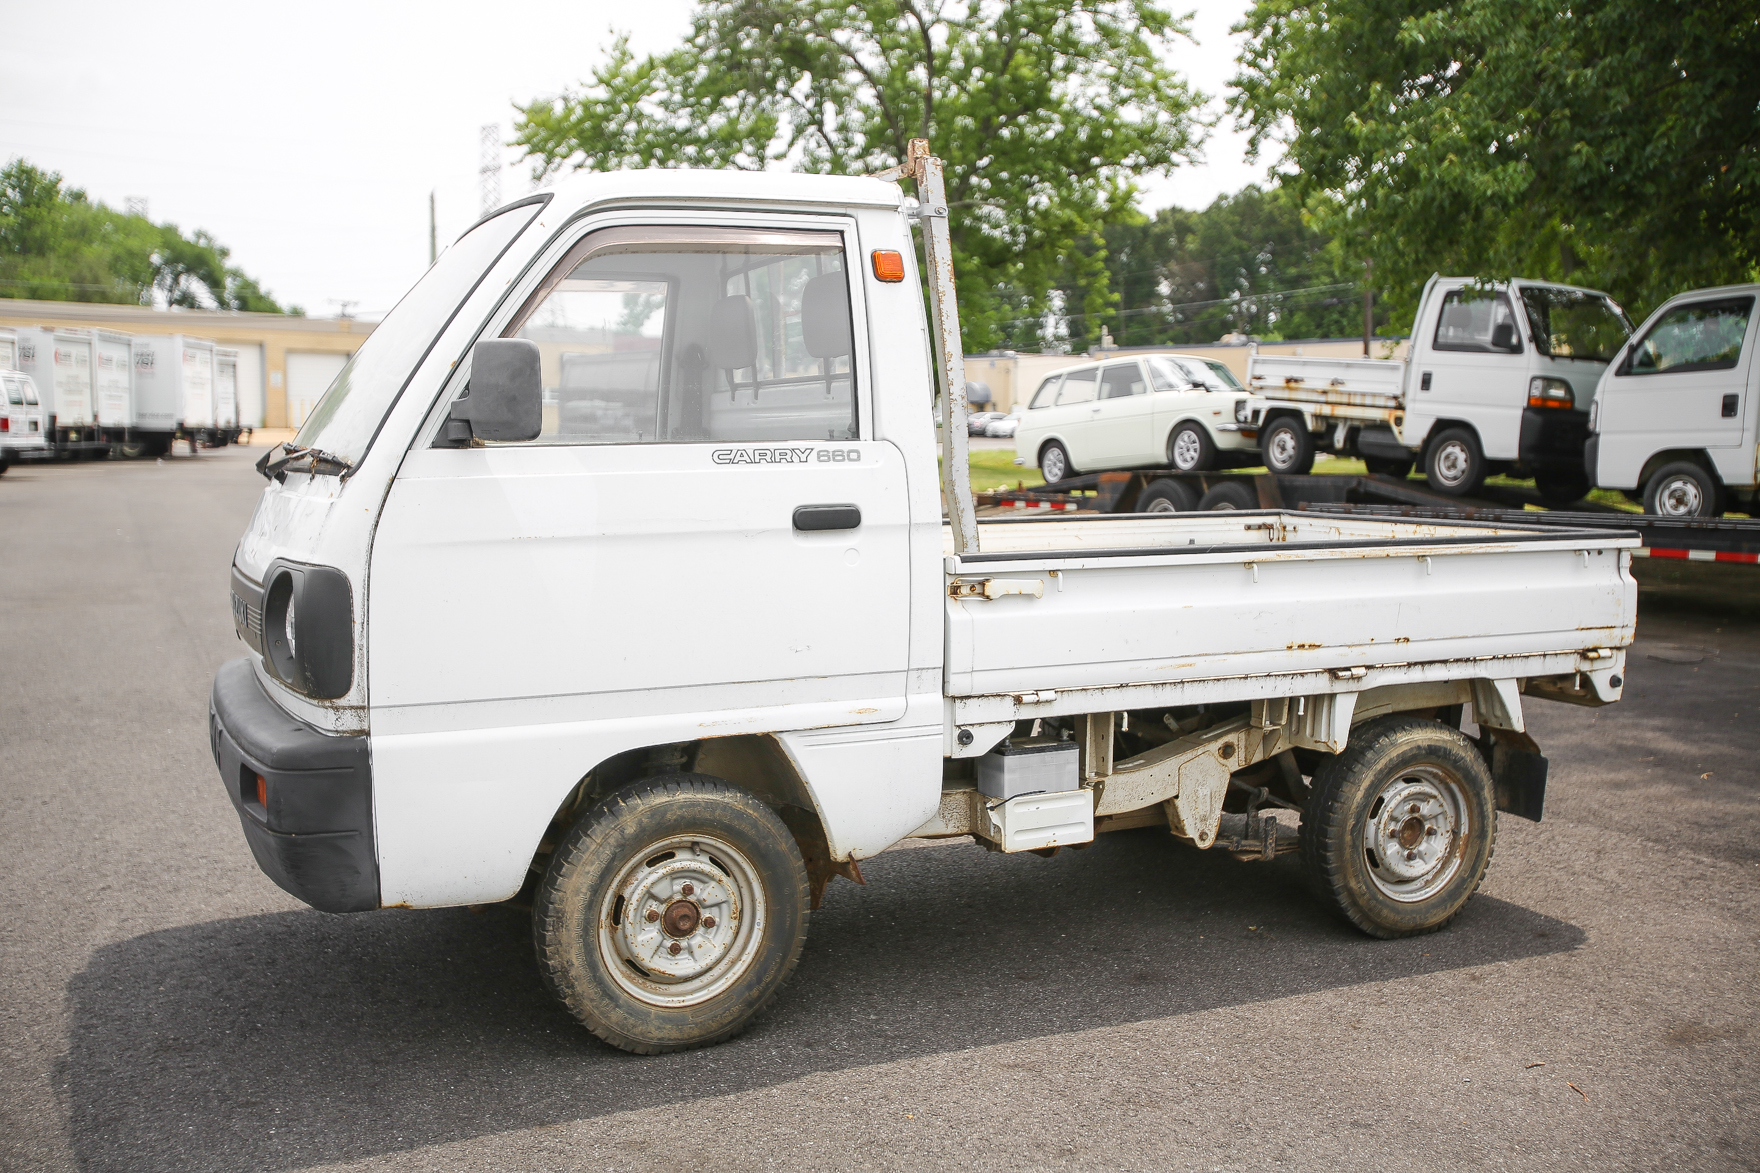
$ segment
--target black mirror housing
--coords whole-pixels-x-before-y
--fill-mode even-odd
[[[467,423],[472,438],[486,441],[518,442],[536,439],[542,428],[542,382],[539,347],[527,339],[486,339],[477,342],[472,349],[471,374],[465,393],[451,405],[443,435],[451,439],[453,420]]]

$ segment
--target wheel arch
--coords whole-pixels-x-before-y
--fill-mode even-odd
[[[1482,455],[1484,448],[1483,439],[1476,426],[1467,420],[1451,417],[1442,417],[1433,421],[1418,448],[1419,460],[1424,459],[1433,440],[1445,431],[1456,428],[1467,430],[1479,445]]]
[[[1652,454],[1643,462],[1635,489],[1643,493],[1654,475],[1665,465],[1679,462],[1692,463],[1702,468],[1716,484],[1722,486],[1723,482],[1714,462],[1704,449],[1665,449]]]

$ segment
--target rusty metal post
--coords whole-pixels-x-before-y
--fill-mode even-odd
[[[941,421],[943,433],[942,469],[944,493],[956,555],[975,553],[980,549],[969,471],[968,404],[942,161],[930,154],[927,140],[911,140],[906,168],[917,184],[928,287],[935,359],[943,386]]]

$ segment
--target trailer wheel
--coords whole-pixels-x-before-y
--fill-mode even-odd
[[[1225,481],[1209,489],[1200,501],[1198,508],[1202,511],[1227,510],[1252,510],[1260,507],[1254,490],[1241,481]]]
[[[1493,853],[1496,827],[1493,783],[1482,756],[1464,734],[1435,721],[1396,715],[1371,720],[1352,732],[1348,748],[1319,767],[1301,824],[1301,852],[1320,899],[1366,934],[1392,939],[1435,931],[1450,921],[1478,888]]]
[[[1314,441],[1301,418],[1285,415],[1277,418],[1261,433],[1260,448],[1266,469],[1279,474],[1305,474],[1311,471],[1315,457]]]
[[[1162,477],[1150,483],[1142,492],[1136,504],[1136,512],[1146,513],[1186,512],[1195,509],[1198,504],[1198,497],[1194,490],[1184,482]]]
[[[1175,469],[1182,472],[1198,472],[1212,470],[1217,464],[1216,447],[1203,425],[1187,420],[1174,429],[1170,436],[1168,448],[1170,464]]]
[[[1432,439],[1425,452],[1425,477],[1433,490],[1451,496],[1466,496],[1478,491],[1487,474],[1486,462],[1476,436],[1469,428],[1455,427],[1446,429]]]
[[[1066,450],[1060,442],[1053,440],[1046,444],[1040,453],[1039,466],[1046,484],[1053,484],[1077,475]]]
[[[715,1044],[734,1036],[774,997],[799,960],[808,927],[809,885],[800,847],[776,813],[753,795],[708,775],[680,774],[638,781],[599,803],[566,834],[539,886],[532,913],[538,967],[547,986],[591,1032],[614,1047],[640,1054],[659,1054]]]
[[[1722,503],[1718,484],[1707,471],[1696,463],[1681,461],[1665,465],[1654,473],[1644,487],[1643,506],[1645,513],[1670,517],[1708,517],[1721,515]]]
[[[118,442],[112,446],[112,451],[119,459],[139,459],[148,455],[152,447],[151,441],[144,439],[131,439]]]

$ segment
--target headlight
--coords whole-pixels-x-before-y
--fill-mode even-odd
[[[1236,423],[1245,423],[1249,421],[1249,404],[1245,398],[1237,398],[1234,404],[1234,419]]]
[[[345,575],[336,569],[276,562],[269,567],[264,603],[264,660],[272,675],[294,690],[316,698],[332,699],[346,695],[351,686],[354,655],[351,587]]]
[[[1574,395],[1570,382],[1556,378],[1536,376],[1530,380],[1528,406],[1540,408],[1563,408],[1568,409],[1574,407]]]

